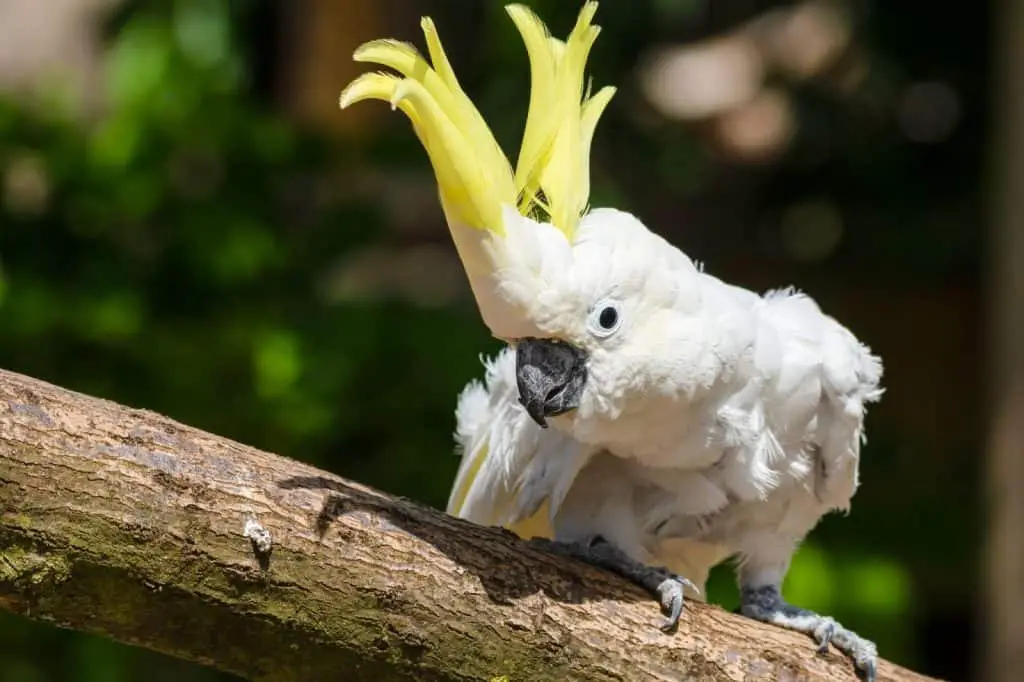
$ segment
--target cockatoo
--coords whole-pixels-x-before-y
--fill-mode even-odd
[[[505,8],[526,44],[531,76],[529,107],[517,163],[514,169],[454,74],[432,20],[421,20],[430,62],[408,43],[381,39],[359,46],[353,58],[393,70],[361,74],[341,92],[341,108],[369,98],[388,102],[407,116],[431,161],[447,223],[483,322],[508,347],[486,363],[485,381],[470,383],[458,399],[456,439],[462,458],[448,505],[449,513],[481,524],[498,525],[624,576],[650,590],[668,615],[666,631],[677,626],[685,596],[700,598],[710,568],[726,559],[735,558],[743,615],[811,634],[824,652],[832,642],[870,679],[875,678],[876,647],[830,618],[786,603],[780,589],[797,546],[829,510],[847,510],[856,487],[866,405],[880,397],[881,360],[810,298],[787,288],[760,295],[718,280],[628,212],[589,206],[589,153],[596,124],[616,90],[608,85],[593,93],[584,80],[587,58],[600,29],[592,23],[598,3],[586,2],[567,40],[554,39],[534,12],[516,3]]]

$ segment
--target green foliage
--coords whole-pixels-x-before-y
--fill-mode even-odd
[[[251,97],[231,5],[219,0],[144,5],[129,12],[113,39],[106,71],[113,111],[87,131],[64,115],[58,92],[46,109],[0,101],[0,166],[4,188],[0,222],[0,364],[82,391],[163,412],[192,425],[311,462],[381,488],[443,505],[456,464],[450,443],[455,394],[478,367],[477,355],[491,346],[471,307],[423,309],[397,301],[334,302],[323,294],[323,280],[344,256],[379,239],[384,228],[378,206],[321,198],[320,180],[345,152],[312,135],[298,132]],[[0,624],[0,677],[5,680],[153,680],[152,667],[207,680],[211,675],[97,640],[3,618]]]
[[[309,462],[382,489],[443,507],[457,463],[451,443],[455,397],[467,380],[479,374],[478,354],[497,349],[468,302],[427,308],[399,300],[336,300],[325,293],[330,275],[345,258],[390,236],[382,208],[331,190],[331,170],[353,161],[352,152],[292,126],[254,95],[246,37],[237,32],[257,4],[210,0],[131,2],[117,20],[105,69],[111,109],[98,124],[85,128],[68,117],[59,91],[44,108],[0,100],[0,365],[85,392],[161,412],[197,427]],[[846,624],[874,635],[886,657],[914,664],[923,658],[908,624],[918,600],[910,565],[965,560],[972,550],[969,492],[950,503],[920,489],[863,506],[849,519],[827,519],[796,557],[785,589],[794,602],[833,613]],[[634,210],[644,197],[606,176],[608,165],[632,168],[631,189],[655,184],[672,199],[686,200],[707,179],[710,163],[689,130],[636,124],[636,95],[627,85],[639,46],[677,38],[689,19],[715,4],[699,0],[655,0],[650,3],[602,3],[602,46],[592,57],[598,84],[617,83],[621,104],[605,113],[597,156],[612,162],[596,165],[593,202]],[[943,272],[967,253],[963,232],[923,241],[919,213],[933,199],[930,187],[907,182],[910,152],[885,140],[868,146],[860,137],[835,143],[845,155],[825,174],[796,170],[794,185],[891,199],[883,214],[865,221],[866,250],[888,255],[900,271]],[[213,672],[97,639],[5,617],[0,619],[0,679],[9,682],[217,679]],[[478,57],[458,69],[506,150],[514,155],[526,105],[528,75],[522,46],[497,2],[468,7],[455,3],[449,14],[470,12],[480,31]],[[404,123],[370,146],[381,166],[426,169],[426,160]],[[576,14],[574,3],[539,0],[529,3],[563,34]],[[874,441],[864,480],[885,479],[897,446]],[[737,605],[731,575],[725,566],[713,573],[709,596],[730,609]],[[908,508],[929,514],[937,531],[910,536],[892,517],[910,518]],[[441,22],[442,35],[457,33]]]

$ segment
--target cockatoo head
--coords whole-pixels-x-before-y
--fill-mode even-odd
[[[586,2],[565,42],[551,37],[542,21],[522,5],[505,7],[525,42],[531,69],[530,103],[519,156],[514,170],[479,113],[459,85],[430,18],[422,22],[431,64],[411,45],[390,40],[376,40],[360,47],[353,58],[386,66],[399,73],[365,73],[350,84],[341,95],[342,109],[364,99],[381,99],[406,113],[431,160],[448,225],[484,321],[495,336],[516,345],[519,399],[534,420],[546,427],[548,419],[580,436],[599,434],[639,397],[673,399],[701,380],[692,367],[681,375],[681,365],[693,364],[700,338],[689,336],[693,313],[701,304],[696,269],[690,260],[627,213],[610,209],[589,210],[589,157],[591,140],[598,120],[615,91],[607,86],[591,96],[584,84],[585,64],[600,29],[591,23],[598,3]]]
[[[668,407],[710,383],[718,370],[715,353],[707,353],[707,326],[700,323],[703,298],[698,269],[690,259],[628,213],[606,207],[584,213],[570,241],[551,225],[508,213],[506,235],[518,254],[529,256],[502,274],[502,296],[513,301],[532,326],[529,334],[513,340],[516,351],[516,376],[521,402],[535,422],[545,427],[549,421],[586,443],[623,446],[641,440],[623,430],[630,428],[621,417]]]

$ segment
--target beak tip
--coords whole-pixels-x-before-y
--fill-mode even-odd
[[[536,423],[543,429],[549,428],[543,410],[543,406],[538,404],[530,405],[520,397],[518,401],[520,405],[522,405],[532,420]]]

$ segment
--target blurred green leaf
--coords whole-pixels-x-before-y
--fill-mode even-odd
[[[168,39],[168,27],[157,19],[143,16],[127,24],[117,37],[109,52],[107,66],[107,82],[112,103],[118,108],[123,108],[141,105],[153,100],[166,81],[171,67],[172,47]]]
[[[256,342],[254,352],[254,361],[257,391],[261,396],[270,398],[282,396],[293,387],[301,372],[302,363],[297,340],[293,333],[281,329],[262,335]]]
[[[100,341],[122,340],[133,336],[138,333],[142,323],[142,302],[129,291],[112,293],[92,300],[88,304],[77,309],[78,321],[83,336]]]
[[[911,600],[911,589],[910,578],[905,568],[890,560],[874,557],[855,558],[846,568],[844,574],[847,578],[850,591],[850,601],[864,611],[891,617],[908,617]]]
[[[783,587],[784,594],[791,603],[822,613],[828,614],[834,612],[836,590],[842,583],[842,574],[830,563],[829,556],[810,542],[805,542],[800,547],[793,559]]]
[[[174,21],[175,34],[182,51],[199,66],[213,66],[225,60],[228,56],[230,47],[229,13],[226,4],[218,0],[191,0],[176,3]]]

